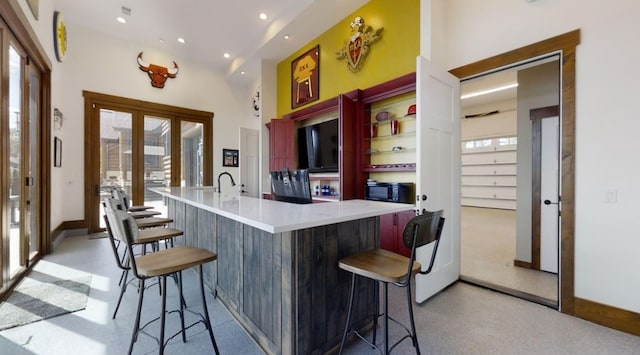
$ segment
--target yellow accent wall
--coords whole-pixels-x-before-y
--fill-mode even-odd
[[[419,33],[420,27],[419,10],[420,0],[373,0],[354,12],[327,31],[278,64],[277,69],[277,116],[281,117],[286,114],[356,89],[364,89],[415,71],[416,59],[419,53]],[[291,61],[319,44],[319,89],[320,95],[318,100],[292,110],[291,105]],[[362,17],[366,25],[372,26],[373,32],[383,26],[382,38],[372,44],[368,54],[360,70],[354,73],[349,70],[346,59],[337,60],[337,54],[351,35],[350,24],[356,16]]]

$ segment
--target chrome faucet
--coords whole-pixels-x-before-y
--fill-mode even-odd
[[[222,175],[228,175],[231,181],[231,185],[234,186],[236,185],[234,180],[231,174],[230,173],[225,171],[225,172],[220,173],[217,178],[218,193],[221,193],[221,188],[220,179]]]

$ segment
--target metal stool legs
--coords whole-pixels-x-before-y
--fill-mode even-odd
[[[400,323],[389,316],[388,297],[388,282],[378,281],[383,285],[382,289],[383,295],[383,313],[379,313],[379,304],[377,303],[375,308],[373,332],[372,342],[370,342],[361,335],[355,330],[350,330],[350,326],[355,293],[356,274],[352,273],[351,289],[349,298],[347,318],[345,328],[339,350],[339,354],[342,354],[347,337],[351,332],[374,348],[379,350],[383,354],[389,354],[391,350],[405,338],[411,338],[412,344],[416,350],[416,354],[421,355],[418,343],[413,311],[410,285],[406,286],[408,310],[410,321],[410,330],[404,327],[409,334],[399,340],[390,347],[389,342],[389,320],[392,320],[402,326]],[[376,346],[377,317],[383,316],[383,345],[381,349]]]
[[[406,286],[407,292],[407,301],[410,320],[411,329],[412,337],[411,337],[417,354],[420,355],[420,351],[419,344],[417,339],[417,335],[416,331],[413,311],[411,293],[411,287],[410,283]]]
[[[339,350],[339,354],[343,354],[342,353],[346,339],[347,336],[349,332],[351,316],[354,297],[355,289],[355,279],[356,275],[352,274],[351,290],[350,293],[349,300],[347,317],[346,324],[341,343]],[[374,334],[374,342],[375,340],[375,332]]]
[[[214,336],[210,319],[207,306],[204,287],[202,263],[199,267],[199,273],[201,293],[202,298],[204,315],[205,319],[205,326],[207,327],[212,344],[214,348],[216,354],[219,354],[219,352]]]
[[[214,336],[206,302],[206,295],[204,287],[204,282],[202,265],[199,265],[199,271],[200,292],[203,304],[203,312],[201,321],[207,329],[216,355],[220,353]],[[130,344],[128,354],[132,353],[134,343],[137,341],[138,336],[145,326],[140,327],[140,322],[145,286],[145,279],[140,279],[139,284],[140,291],[136,316]],[[162,292],[161,312],[159,318],[160,322],[160,335],[158,340],[159,346],[159,355],[164,354],[164,349],[167,344],[165,340],[166,303],[166,298],[167,292]],[[179,313],[181,324],[182,341],[186,343],[186,331],[184,313],[184,304],[181,300]],[[179,284],[180,299],[182,299],[183,290],[182,289],[182,279],[180,271],[178,276]],[[166,290],[166,280],[168,275],[161,276],[161,284],[163,289]],[[176,335],[176,334],[167,340],[167,342]],[[148,324],[154,321],[150,321]]]

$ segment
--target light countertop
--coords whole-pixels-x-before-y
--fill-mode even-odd
[[[173,199],[186,203],[271,233],[279,233],[354,220],[414,209],[414,205],[362,200],[352,200],[307,204],[296,204],[215,192],[213,187],[193,187],[189,188],[177,187],[167,187],[163,188],[153,188],[149,190]]]

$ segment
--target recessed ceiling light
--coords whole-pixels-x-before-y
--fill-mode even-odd
[[[284,34],[284,39],[287,40],[289,40],[291,38],[290,35],[286,34],[285,36]]]
[[[119,23],[126,24],[126,22],[127,22],[125,18],[121,17],[117,17],[116,19]]]
[[[185,43],[185,39],[181,37],[180,36],[177,40],[178,42],[183,44]]]
[[[260,19],[265,20],[268,18],[266,13],[260,13],[259,16]]]
[[[247,73],[245,71],[241,71],[240,73],[241,75],[245,75]]]
[[[165,40],[161,38],[160,37],[159,42],[162,44],[166,43],[165,42]]]
[[[230,54],[229,53],[225,53],[223,54],[224,58],[230,58]]]

